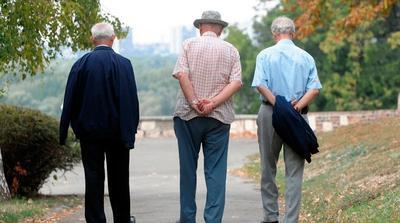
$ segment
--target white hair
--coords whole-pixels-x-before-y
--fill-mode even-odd
[[[111,24],[103,22],[95,24],[91,29],[92,37],[94,39],[110,39],[115,35],[113,26]]]
[[[284,33],[288,34],[295,33],[295,26],[293,20],[285,16],[280,16],[276,18],[275,18],[272,23],[271,28],[272,33],[282,34]]]

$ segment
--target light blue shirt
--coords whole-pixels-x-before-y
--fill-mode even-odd
[[[315,62],[312,56],[302,49],[298,47],[289,39],[283,39],[273,46],[265,49],[260,52],[257,57],[255,71],[252,84],[252,87],[264,86],[270,90],[271,90],[274,95],[280,95],[285,97],[287,101],[298,100],[310,89],[320,89],[322,86],[319,80],[316,67]],[[266,100],[262,95],[260,100]]]

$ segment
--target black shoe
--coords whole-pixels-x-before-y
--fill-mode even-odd
[[[130,223],[136,223],[136,221],[135,216],[131,216],[130,219]]]
[[[280,223],[277,221],[269,222],[265,221],[261,221],[260,223]]]

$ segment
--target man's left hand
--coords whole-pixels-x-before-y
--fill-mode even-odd
[[[199,110],[200,110],[202,115],[205,116],[211,113],[215,108],[215,102],[209,99],[202,99],[201,101],[200,99],[199,106]]]

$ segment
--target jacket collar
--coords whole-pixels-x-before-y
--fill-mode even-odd
[[[112,48],[106,45],[100,45],[96,46],[93,50],[114,50]]]

